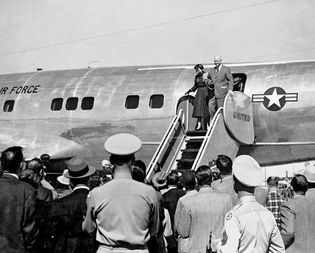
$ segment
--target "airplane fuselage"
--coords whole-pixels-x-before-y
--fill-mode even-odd
[[[193,86],[194,74],[193,65],[184,66],[122,67],[50,71],[0,75],[0,146],[1,150],[13,145],[22,145],[25,149],[26,158],[31,158],[47,152],[53,158],[69,157],[75,154],[83,157],[94,166],[100,168],[102,160],[109,157],[104,150],[103,146],[105,139],[115,133],[124,132],[132,133],[139,136],[144,144],[144,148],[136,156],[148,163],[176,112],[178,102],[187,90]],[[315,62],[297,62],[293,63],[259,64],[230,64],[233,74],[245,77],[244,93],[252,98],[253,106],[255,134],[257,143],[315,143],[315,132],[313,128],[315,120],[315,102],[313,98],[315,91]]]

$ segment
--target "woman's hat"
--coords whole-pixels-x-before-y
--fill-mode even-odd
[[[82,178],[87,177],[95,173],[95,168],[90,166],[84,161],[82,160],[78,157],[74,157],[68,161],[68,172],[65,173],[65,177],[70,178]]]
[[[69,171],[67,170],[68,169],[64,170],[62,175],[57,177],[57,181],[62,184],[65,185],[69,185],[70,183],[70,182],[69,178],[65,177],[65,174]]]
[[[152,184],[158,189],[159,189],[166,186],[167,185],[166,178],[164,178],[164,174],[166,173],[158,172],[154,174],[152,178]]]

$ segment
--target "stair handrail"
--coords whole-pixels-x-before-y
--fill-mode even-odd
[[[168,146],[166,146],[171,136],[171,133],[174,131],[177,124],[180,120],[180,125],[184,132],[186,132],[186,130],[185,125],[181,119],[184,115],[184,113],[183,109],[180,109],[178,113],[174,117],[162,139],[150,162],[148,166],[148,170],[146,178],[146,181],[150,181],[152,173],[154,172],[154,168],[155,168],[162,153],[162,151]]]
[[[195,170],[194,171],[197,169],[197,165],[199,162],[199,161],[204,155],[206,148],[207,147],[210,140],[210,136],[212,132],[212,130],[217,123],[219,119],[219,115],[223,113],[223,107],[220,107],[216,112],[213,118],[207,131],[203,141],[201,145],[197,155],[191,168],[191,170]]]

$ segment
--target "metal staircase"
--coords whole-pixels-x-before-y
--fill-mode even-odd
[[[149,183],[155,173],[161,171],[162,177],[166,177],[172,169],[180,171],[190,169],[195,170],[202,165],[207,165],[220,154],[224,154],[234,159],[238,152],[241,144],[252,144],[254,141],[254,131],[252,118],[252,107],[250,98],[242,93],[238,92],[233,92],[228,95],[225,100],[224,108],[219,108],[213,118],[207,131],[191,131],[187,130],[188,121],[187,116],[181,108],[178,113],[173,119],[153,157],[149,165],[146,179]],[[236,116],[240,114],[246,116],[246,120],[241,120],[243,119]]]

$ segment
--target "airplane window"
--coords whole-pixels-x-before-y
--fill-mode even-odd
[[[139,103],[139,96],[137,95],[131,95],[127,96],[125,104],[125,108],[128,109],[136,109],[138,107]]]
[[[54,100],[53,98],[51,105],[51,109],[52,111],[56,111],[61,110],[63,102],[63,99],[61,98],[55,98]]]
[[[77,108],[78,102],[78,98],[76,97],[71,97],[67,99],[66,106],[66,110],[76,110]]]
[[[150,98],[150,105],[149,103],[150,108],[162,108],[164,103],[164,96],[160,94],[156,95],[152,95]]]
[[[5,101],[3,108],[3,111],[6,112],[12,112],[14,107],[14,102],[16,101],[12,100],[9,100]]]
[[[94,97],[85,97],[82,99],[81,108],[83,110],[91,110],[93,108],[94,102]]]

